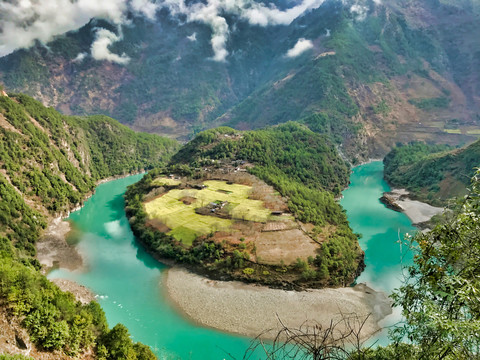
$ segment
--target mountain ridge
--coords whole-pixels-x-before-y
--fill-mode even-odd
[[[212,53],[209,42],[211,32],[207,26],[194,22],[181,25],[165,10],[159,11],[155,23],[134,18],[132,27],[123,29],[124,40],[113,45],[112,49],[119,53],[125,52],[133,60],[125,65],[96,61],[87,57],[81,63],[75,60],[78,53],[88,51],[93,29],[101,26],[113,31],[112,25],[96,19],[78,31],[56,39],[49,45],[50,51],[37,47],[31,50],[22,50],[0,59],[0,72],[3,82],[12,89],[26,91],[67,113],[87,113],[98,112],[112,115],[135,129],[187,139],[200,130],[221,125],[233,125],[241,129],[250,129],[304,118],[318,113],[327,118],[327,123],[341,123],[341,131],[333,130],[345,144],[344,151],[353,162],[384,155],[396,141],[422,140],[455,144],[474,141],[476,135],[472,131],[478,123],[480,105],[476,95],[479,90],[474,86],[480,46],[471,36],[461,37],[464,32],[476,33],[475,12],[468,12],[475,2],[450,2],[427,0],[416,3],[400,0],[380,5],[369,4],[365,19],[361,19],[340,2],[332,0],[296,19],[289,26],[254,27],[233,16],[224,16],[233,29],[227,43],[230,54],[224,63],[210,60]],[[310,39],[314,47],[294,58],[284,56],[301,38]],[[195,41],[187,39],[195,33]],[[319,132],[323,128],[313,125]]]

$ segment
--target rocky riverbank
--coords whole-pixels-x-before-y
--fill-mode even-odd
[[[64,268],[71,271],[79,269],[83,266],[83,259],[75,247],[67,243],[66,239],[71,229],[70,222],[63,220],[59,217],[52,220],[41,238],[36,244],[37,254],[37,258],[46,273],[53,268]]]
[[[410,219],[414,225],[424,223],[430,220],[434,215],[441,214],[445,210],[444,208],[436,207],[430,205],[419,201],[410,199],[408,190],[403,189],[393,189],[389,192],[385,192],[379,200],[389,208],[393,210],[405,213]]]

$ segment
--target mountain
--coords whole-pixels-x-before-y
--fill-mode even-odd
[[[0,127],[2,140],[0,146],[1,179],[4,193],[2,198],[20,199],[16,202],[2,201],[2,233],[16,240],[16,246],[25,249],[30,254],[34,254],[33,245],[48,216],[68,211],[79,204],[89,192],[93,191],[97,181],[112,176],[139,171],[165,162],[178,146],[175,141],[148,134],[138,134],[106,116],[94,116],[85,118],[64,116],[51,108],[47,108],[27,95],[0,96]],[[18,212],[23,213],[21,217],[14,215]]]
[[[135,235],[154,255],[162,259],[171,259],[207,276],[219,279],[235,279],[286,288],[345,286],[351,283],[364,268],[363,253],[358,244],[358,236],[352,232],[344,212],[334,198],[348,185],[349,168],[340,157],[327,136],[314,133],[303,125],[292,122],[261,130],[240,132],[231,128],[223,127],[202,132],[173,157],[169,167],[152,170],[138,183],[130,187],[126,194],[126,212]]]
[[[385,168],[384,177],[392,186],[406,188],[416,198],[434,205],[446,205],[448,201],[466,195],[467,191],[476,168],[480,167],[480,139],[469,146],[453,149],[443,146],[427,145],[423,143],[415,143],[395,148],[384,159]]]
[[[129,58],[129,62],[118,63],[94,60],[89,54],[99,28],[117,33],[116,27],[103,20],[94,19],[77,31],[56,38],[46,46],[37,45],[27,50],[19,50],[0,59],[0,77],[8,88],[25,92],[65,113],[76,114],[102,113],[113,116],[134,129],[187,139],[200,130],[225,124],[243,130],[298,120],[317,132],[330,134],[343,152],[353,161],[386,154],[395,142],[417,140],[455,144],[474,141],[479,120],[480,106],[478,69],[480,65],[479,10],[478,0],[459,0],[451,1],[429,0],[416,1],[396,0],[385,2],[363,1],[356,7],[349,1],[330,0],[285,25],[261,26],[249,23],[241,12],[221,14],[229,30],[225,41],[226,61],[214,61],[216,54],[210,40],[219,30],[199,21],[187,21],[170,9],[162,8],[153,20],[132,16],[129,25],[122,28],[122,39],[110,46],[110,50]],[[289,53],[298,43],[308,47],[303,53]],[[292,3],[280,2],[276,6],[287,8]]]
[[[105,116],[77,117],[65,116],[23,94],[0,95],[0,278],[0,317],[5,320],[5,334],[16,334],[18,344],[35,344],[32,355],[45,351],[54,351],[53,358],[64,359],[80,353],[91,353],[94,349],[101,358],[113,358],[121,340],[125,350],[141,359],[152,359],[150,350],[141,344],[133,344],[126,329],[120,324],[109,331],[104,312],[96,302],[81,306],[71,294],[63,293],[40,273],[41,267],[35,256],[35,244],[51,219],[65,213],[80,204],[93,191],[97,181],[109,177],[138,171],[165,163],[178,148],[176,141],[149,134],[136,133],[112,119]],[[1,341],[2,350],[13,345]],[[22,327],[27,329],[30,339],[24,337]]]

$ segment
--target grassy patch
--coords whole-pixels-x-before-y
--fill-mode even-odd
[[[420,109],[427,111],[435,109],[444,109],[448,108],[450,101],[450,99],[445,97],[439,97],[435,98],[426,98],[412,99],[408,100],[409,103],[415,106]]]
[[[461,130],[459,129],[444,129],[444,132],[446,132],[450,134],[461,134]]]
[[[480,129],[476,129],[472,130],[468,130],[467,133],[469,135],[480,135]]]
[[[179,241],[186,245],[191,246],[193,242],[199,234],[193,230],[189,228],[182,226],[180,226],[169,232],[169,234]]]
[[[224,202],[228,202],[227,210],[232,219],[260,222],[266,222],[272,212],[265,208],[262,201],[248,199],[251,190],[250,186],[235,184],[228,184],[223,181],[205,181],[206,188],[201,190],[191,189],[180,190],[175,189],[152,201],[145,203],[145,209],[150,219],[154,218],[159,220],[171,229],[170,234],[187,245],[191,245],[196,236],[203,235],[222,230],[228,230],[233,225],[233,220],[221,218],[214,216],[196,214],[195,209],[213,203],[218,204]],[[190,204],[186,204],[179,200],[186,197],[196,199]]]
[[[154,185],[163,186],[177,186],[181,184],[181,181],[164,177],[162,177],[154,180],[153,180],[152,184]]]

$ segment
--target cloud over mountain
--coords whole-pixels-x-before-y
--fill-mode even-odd
[[[274,2],[267,4],[254,0],[212,0],[200,1],[170,0],[110,0],[106,1],[94,0],[9,0],[0,2],[0,58],[20,48],[28,48],[36,42],[47,43],[56,36],[80,28],[94,18],[100,18],[119,26],[129,23],[128,14],[141,16],[154,21],[158,10],[162,8],[168,9],[173,17],[182,21],[203,23],[212,29],[211,44],[214,53],[213,61],[225,61],[228,54],[227,45],[230,29],[226,19],[226,15],[233,15],[255,26],[287,25],[306,12],[317,8],[323,4],[325,0],[299,0],[287,9],[279,9]],[[93,58],[123,63],[127,61],[126,55],[114,55],[107,49],[112,43],[121,39],[121,35],[98,30],[95,41],[92,45],[92,54]],[[362,0],[341,0],[345,2],[349,1],[355,4]],[[355,5],[352,10],[360,10],[359,5]]]
[[[33,45],[37,40],[45,44],[56,36],[79,28],[87,23],[92,18],[103,18],[115,24],[120,24],[126,21],[125,16],[129,6],[126,0],[111,0],[107,1],[89,0],[11,0],[0,2],[0,56],[4,56],[20,48],[27,48]]]
[[[298,56],[310,49],[314,47],[312,41],[304,38],[300,38],[294,46],[294,47],[287,51],[286,57],[293,58]]]

